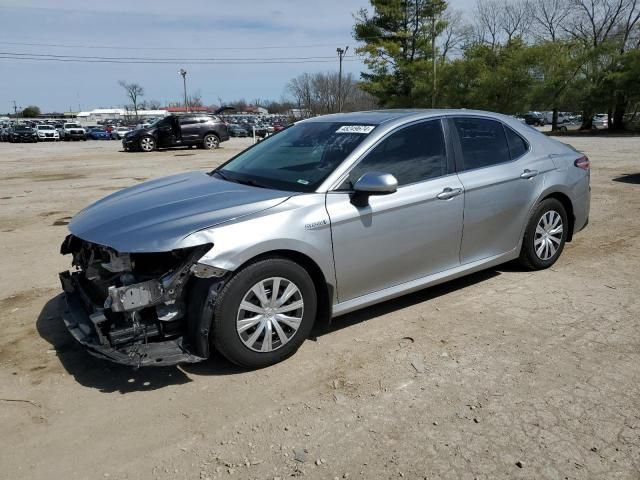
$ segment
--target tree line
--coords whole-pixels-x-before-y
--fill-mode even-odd
[[[637,115],[640,99],[640,0],[478,0],[472,12],[455,11],[445,0],[370,0],[371,8],[358,11],[355,16],[354,37],[362,46],[356,50],[363,58],[368,70],[361,75],[360,88],[374,96],[382,107],[431,107],[476,108],[514,114],[533,109],[554,111],[554,129],[558,110],[582,112],[583,128],[590,128],[594,113],[605,112],[609,114],[610,128],[621,129]]]

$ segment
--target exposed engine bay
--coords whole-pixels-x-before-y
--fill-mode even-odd
[[[73,271],[61,272],[60,277],[65,294],[68,308],[63,317],[67,327],[78,341],[87,347],[92,354],[117,362],[138,367],[144,365],[165,365],[202,360],[208,356],[208,346],[200,336],[208,336],[211,312],[204,312],[206,296],[215,293],[215,284],[220,283],[227,272],[206,265],[198,264],[198,260],[211,248],[212,244],[160,253],[121,253],[107,247],[90,243],[69,234],[61,246],[61,254],[73,254]]]

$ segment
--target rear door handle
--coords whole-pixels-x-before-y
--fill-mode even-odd
[[[453,188],[447,187],[440,193],[437,196],[438,199],[445,200],[450,199],[459,195],[462,193],[462,188]]]
[[[525,169],[523,173],[520,176],[520,178],[527,179],[533,178],[533,177],[537,176],[539,172],[537,170],[533,170]]]

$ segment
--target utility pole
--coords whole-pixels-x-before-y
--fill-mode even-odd
[[[189,109],[188,102],[187,92],[186,85],[186,79],[187,71],[181,68],[179,72],[183,79],[184,95],[184,100],[185,110],[187,113]]]
[[[435,13],[432,17],[431,44],[432,49],[433,77],[432,96],[431,107],[435,109],[436,101],[437,78],[436,75],[437,64],[436,55],[436,33],[435,29],[436,23]]]
[[[17,119],[17,107],[16,102],[17,101],[13,100],[14,114],[14,118]]]
[[[338,112],[342,112],[343,103],[342,92],[342,63],[343,57],[347,52],[349,47],[347,46],[343,49],[338,46],[337,51],[339,58],[339,66],[338,89]]]

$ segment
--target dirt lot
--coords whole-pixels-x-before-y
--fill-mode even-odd
[[[640,138],[565,139],[589,155],[593,163],[592,223],[567,248],[553,269],[529,274],[509,264],[337,319],[286,362],[261,371],[243,372],[220,358],[189,367],[130,370],[93,359],[76,346],[61,324],[58,272],[67,268],[69,259],[57,254],[69,217],[93,200],[148,178],[191,169],[209,169],[250,142],[234,139],[218,151],[178,150],[148,154],[123,154],[117,141],[17,145],[0,143],[0,250],[2,270],[0,282],[0,477],[8,479],[167,479],[246,478],[269,479],[302,476],[312,478],[539,478],[640,479]]]

